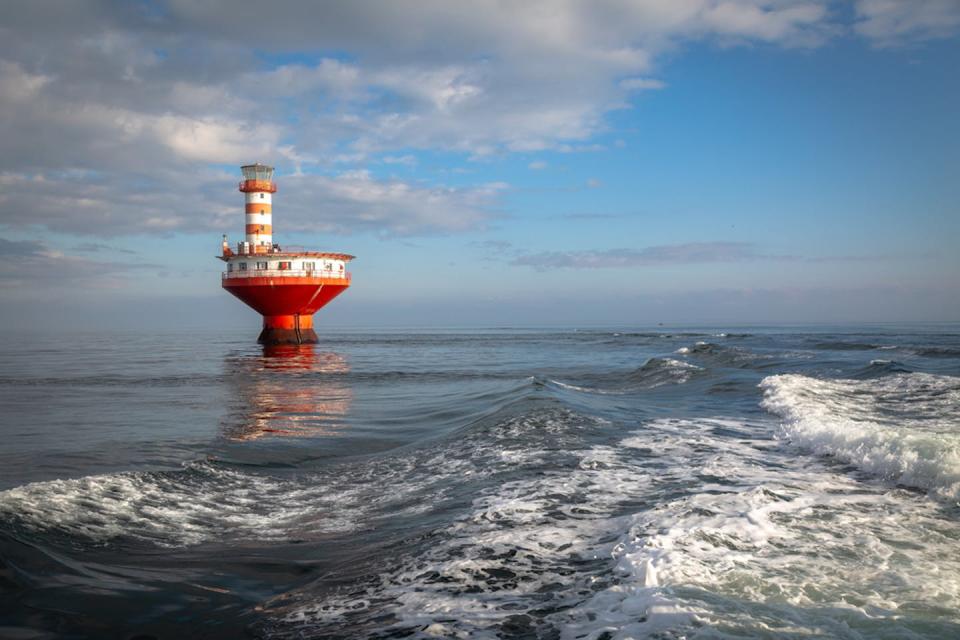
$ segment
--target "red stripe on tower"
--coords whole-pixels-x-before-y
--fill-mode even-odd
[[[318,342],[318,337],[313,327],[313,314],[350,286],[351,278],[345,266],[354,257],[348,254],[312,251],[285,251],[272,240],[272,194],[278,190],[273,180],[274,168],[266,165],[255,164],[242,167],[243,178],[238,189],[245,194],[245,241],[238,243],[236,253],[232,250],[224,235],[223,250],[220,259],[227,263],[227,269],[222,275],[223,288],[263,315],[263,328],[258,341],[265,344],[276,344]]]

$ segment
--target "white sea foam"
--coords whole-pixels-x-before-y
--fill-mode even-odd
[[[909,372],[868,380],[825,380],[794,374],[770,376],[761,383],[765,396],[762,406],[784,418],[781,434],[793,443],[819,454],[830,455],[892,482],[929,490],[949,500],[960,500],[960,378]]]
[[[911,493],[867,488],[854,478],[793,456],[769,436],[771,424],[715,419],[711,420],[656,420],[612,445],[572,451],[578,462],[570,468],[494,486],[476,500],[467,514],[432,535],[430,542],[386,569],[367,587],[307,601],[283,611],[279,636],[312,637],[343,630],[412,633],[412,637],[503,637],[505,625],[524,624],[525,635],[585,638],[813,636],[847,638],[880,637],[920,637],[953,629],[960,621],[960,558],[950,552],[960,534],[960,524],[943,518],[938,504]]]
[[[451,478],[481,478],[503,468],[512,468],[533,461],[543,453],[525,446],[533,429],[556,440],[578,423],[570,412],[555,409],[532,420],[511,420],[492,431],[473,432],[457,443],[467,453],[453,456],[446,450],[425,449],[410,455],[386,456],[363,465],[349,465],[287,479],[265,474],[255,474],[207,461],[188,463],[180,470],[156,472],[128,472],[34,483],[0,492],[0,518],[9,519],[30,530],[62,533],[91,544],[108,544],[121,538],[162,547],[185,547],[210,541],[307,539],[343,533],[377,525],[376,519],[415,515],[443,500],[454,486]],[[602,425],[603,420],[582,418],[583,424]]]
[[[211,539],[240,538],[267,540],[284,538],[299,530],[327,534],[352,530],[362,513],[361,507],[349,508],[352,501],[319,487],[309,487],[292,482],[228,470],[209,463],[191,463],[183,471],[121,473],[29,484],[0,493],[0,513],[31,529],[59,531],[97,543],[104,543],[117,538],[130,538],[160,546],[171,547],[199,544]]]

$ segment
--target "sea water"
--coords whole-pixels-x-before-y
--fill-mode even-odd
[[[0,352],[0,637],[75,638],[591,638],[960,638],[960,329],[957,325],[902,326],[323,331],[318,346],[263,348],[248,333],[3,335]]]

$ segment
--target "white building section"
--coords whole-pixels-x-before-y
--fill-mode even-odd
[[[237,243],[234,251],[224,235],[220,259],[227,263],[227,269],[222,275],[224,280],[251,278],[297,278],[330,279],[348,285],[350,278],[345,266],[354,257],[347,254],[309,251],[296,247],[282,248],[273,242],[272,225],[272,194],[278,189],[273,181],[274,168],[260,163],[241,167],[244,180],[239,183],[239,190],[245,194],[245,240]]]
[[[346,269],[346,264],[350,257],[342,254],[332,254],[316,253],[308,256],[302,253],[286,254],[282,253],[263,254],[242,254],[227,258],[227,271],[223,273],[223,278],[295,277],[345,279],[349,280],[350,276]]]

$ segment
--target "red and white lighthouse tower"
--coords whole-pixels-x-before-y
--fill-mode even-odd
[[[235,252],[224,237],[220,259],[227,263],[227,269],[222,275],[222,287],[263,315],[263,329],[257,341],[264,344],[296,344],[318,342],[318,337],[313,328],[313,314],[350,286],[351,278],[345,266],[354,256],[340,253],[304,251],[285,251],[272,240],[272,195],[277,189],[273,176],[273,167],[256,164],[242,167],[243,178],[238,189],[245,194],[245,241],[237,243]]]

